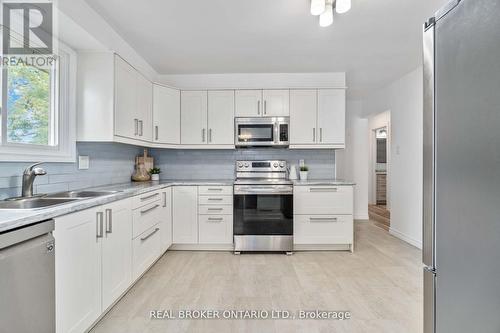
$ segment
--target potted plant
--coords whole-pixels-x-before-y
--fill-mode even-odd
[[[300,169],[300,180],[307,180],[308,176],[308,170],[309,170],[307,166],[301,166]]]
[[[150,168],[149,172],[151,176],[151,180],[154,181],[159,181],[159,175],[161,172],[160,168],[155,167],[151,169]]]

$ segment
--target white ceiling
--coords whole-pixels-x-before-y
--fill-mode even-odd
[[[421,62],[421,34],[423,22],[448,0],[354,0],[351,11],[342,15],[336,15],[333,25],[324,29],[318,26],[318,18],[309,14],[310,0],[89,0],[85,0],[111,24],[123,38],[161,74],[324,72],[346,72],[350,98],[359,98],[417,67]]]

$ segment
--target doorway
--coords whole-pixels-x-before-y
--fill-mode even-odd
[[[388,126],[383,127],[377,128],[372,131],[373,153],[372,151],[373,161],[373,178],[372,176],[374,195],[372,201],[369,205],[368,210],[370,219],[374,221],[376,225],[388,231],[390,227],[390,212],[388,208],[388,153],[389,151]]]

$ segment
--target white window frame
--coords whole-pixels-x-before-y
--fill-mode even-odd
[[[52,93],[54,96],[53,101],[59,109],[57,120],[48,125],[53,126],[55,122],[57,129],[55,132],[58,144],[57,146],[51,146],[16,143],[9,143],[5,141],[6,137],[4,127],[7,123],[5,117],[2,117],[2,141],[0,144],[0,161],[17,162],[70,162],[74,163],[76,160],[76,96],[77,54],[73,49],[58,40],[58,45],[57,54],[59,63],[58,72],[55,79],[59,81],[57,86],[59,87],[58,91]]]

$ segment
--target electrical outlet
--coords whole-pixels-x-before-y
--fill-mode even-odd
[[[78,158],[78,169],[83,170],[89,169],[89,156],[79,155]]]
[[[299,162],[299,166],[301,167],[305,166],[305,160],[304,159],[300,159]]]

